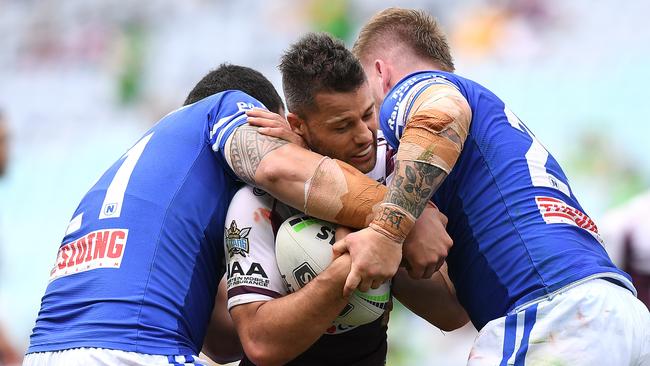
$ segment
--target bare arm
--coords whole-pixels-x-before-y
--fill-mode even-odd
[[[325,331],[347,303],[349,299],[342,297],[342,288],[350,266],[349,256],[345,255],[338,258],[326,269],[300,290],[286,296],[264,302],[255,302],[236,306],[231,309],[231,314],[240,336],[245,353],[253,363],[261,365],[282,365],[294,358],[306,350],[323,335]]]
[[[225,275],[220,282],[211,318],[204,341],[202,352],[214,361],[222,364],[236,361],[241,359],[243,355],[242,347],[237,332],[227,308],[227,293]]]
[[[370,220],[373,206],[383,200],[386,191],[385,187],[367,177],[346,163],[330,159],[280,139],[260,134],[257,127],[246,124],[237,128],[226,143],[225,155],[234,172],[245,182],[262,188],[280,200],[306,213],[319,218],[357,228],[365,227]],[[258,113],[268,114],[272,112],[255,110],[247,112],[249,116]]]
[[[414,280],[409,277],[404,269],[400,268],[393,279],[392,286],[393,295],[404,305],[410,310],[433,325],[445,331],[451,331],[459,328],[467,324],[469,318],[465,310],[460,304],[455,295],[455,290],[448,277],[446,264],[429,279]]]

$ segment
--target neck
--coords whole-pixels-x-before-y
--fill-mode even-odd
[[[432,62],[422,60],[416,56],[412,55],[406,56],[402,55],[402,57],[397,57],[393,58],[392,63],[393,66],[392,75],[389,85],[391,88],[401,80],[408,75],[420,71],[437,71],[442,69],[439,66]]]

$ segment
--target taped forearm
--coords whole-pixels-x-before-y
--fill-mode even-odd
[[[329,221],[356,228],[365,228],[373,215],[373,208],[384,199],[387,190],[385,186],[367,177],[351,166],[341,161],[331,159],[327,157],[322,157],[311,178],[306,181],[304,190],[305,198],[303,211],[307,214]]]
[[[371,220],[373,207],[384,199],[386,188],[346,163],[325,157],[278,139],[259,134],[256,127],[244,125],[236,130],[226,144],[225,154],[228,163],[238,177],[247,183],[264,189],[283,202],[318,218],[356,228],[366,227]]]
[[[396,158],[394,177],[388,188],[388,195],[369,226],[397,242],[403,242],[427,203],[451,170],[459,156],[468,132],[471,116],[471,110],[467,102],[457,89],[448,85],[436,85],[426,89],[415,102],[402,136]]]

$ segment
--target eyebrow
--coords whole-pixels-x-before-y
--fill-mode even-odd
[[[328,124],[334,124],[346,121],[346,120],[350,120],[350,116],[345,115],[343,116],[337,116],[330,118],[325,121]]]
[[[375,105],[375,104],[374,100],[369,106],[364,112],[364,115],[368,113],[373,109],[374,109]]]
[[[346,121],[351,119],[350,116],[345,115],[343,116],[335,116],[324,121],[328,124],[334,124]],[[365,110],[363,114],[363,116],[364,116],[370,112],[371,112],[375,105],[374,101],[370,103],[370,104]]]

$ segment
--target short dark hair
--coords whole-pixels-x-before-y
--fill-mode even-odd
[[[307,34],[291,45],[281,58],[279,68],[282,74],[283,90],[289,111],[300,115],[307,110],[315,108],[315,94],[322,91],[335,92],[348,92],[356,90],[367,80],[360,62],[345,46],[342,42],[326,33],[312,33]]]
[[[272,112],[279,113],[283,106],[283,103],[278,93],[270,81],[263,75],[252,68],[224,63],[217,68],[211,71],[200,80],[189,94],[186,99],[183,105],[191,104],[217,93],[228,90],[238,90],[246,93],[259,101]]]
[[[365,59],[374,52],[381,52],[382,42],[386,42],[386,38],[394,37],[389,41],[393,44],[403,44],[411,48],[416,54],[425,59],[430,60],[438,64],[443,71],[454,72],[454,64],[446,38],[435,19],[424,11],[391,7],[376,14],[363,26],[353,47],[354,54],[361,59]]]

